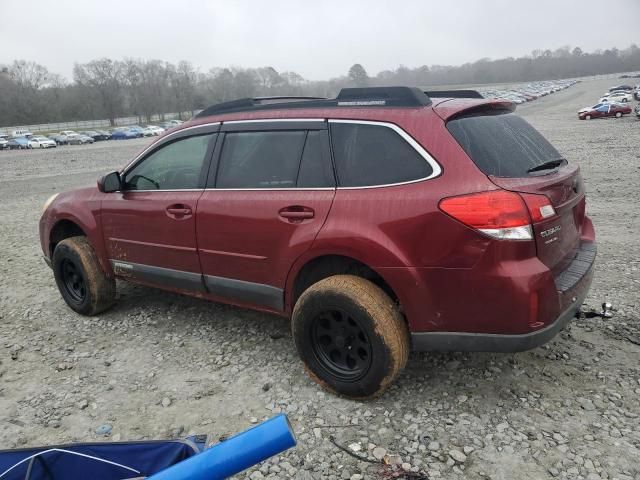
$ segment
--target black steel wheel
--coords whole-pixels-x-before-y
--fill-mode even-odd
[[[297,351],[310,377],[325,389],[352,399],[367,399],[381,395],[398,376],[407,362],[410,344],[407,327],[397,305],[383,290],[365,278],[345,274],[332,276],[319,281],[303,292],[295,305],[292,317],[292,332]]]
[[[106,275],[101,266],[95,252],[85,236],[81,236],[67,238],[61,241],[55,247],[52,258],[52,266],[57,286],[63,298],[70,308],[79,313],[86,315],[94,315],[108,309],[115,301],[115,279]]]
[[[85,281],[81,270],[70,260],[66,258],[62,260],[60,267],[61,269],[60,275],[61,275],[63,284],[70,298],[79,303],[83,302],[87,293]]]
[[[310,330],[312,348],[320,365],[330,374],[344,381],[356,381],[367,373],[371,365],[372,357],[372,348],[367,333],[357,320],[341,309],[331,309],[319,313]]]

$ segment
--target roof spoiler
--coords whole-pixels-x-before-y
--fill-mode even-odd
[[[478,91],[474,90],[465,89],[463,90],[443,90],[427,91],[423,92],[429,97],[434,98],[461,98],[482,99],[484,98]]]

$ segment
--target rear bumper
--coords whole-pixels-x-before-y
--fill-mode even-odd
[[[459,332],[416,332],[411,334],[413,351],[435,351],[446,352],[455,351],[478,352],[496,352],[509,353],[529,350],[545,344],[552,339],[576,316],[589,291],[593,277],[596,252],[596,244],[589,242],[583,244],[579,252],[570,266],[563,274],[556,278],[556,287],[565,308],[556,319],[541,329],[526,333],[518,334],[475,333]]]

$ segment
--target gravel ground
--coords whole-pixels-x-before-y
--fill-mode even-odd
[[[96,318],[76,316],[63,302],[41,257],[36,229],[42,203],[53,192],[93,183],[100,174],[125,164],[148,140],[99,143],[91,146],[61,147],[52,151],[1,152],[0,196],[0,426],[1,448],[78,441],[181,437],[193,433],[209,433],[212,439],[241,430],[280,411],[288,412],[299,440],[298,447],[242,475],[252,478],[347,479],[372,478],[512,478],[640,479],[640,380],[639,261],[638,208],[640,122],[633,117],[579,122],[575,111],[596,101],[615,79],[586,82],[519,108],[519,112],[544,133],[570,161],[580,163],[588,190],[588,211],[596,226],[599,243],[598,272],[584,311],[598,309],[603,300],[614,304],[614,318],[579,319],[547,346],[520,354],[412,354],[406,372],[381,399],[364,403],[344,400],[325,393],[309,380],[297,358],[285,319],[121,283],[116,308]],[[336,447],[335,442],[376,463],[360,460]],[[400,468],[424,475],[400,474]]]

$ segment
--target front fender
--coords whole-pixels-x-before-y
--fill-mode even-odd
[[[96,254],[103,271],[109,276],[113,276],[113,272],[108,258],[103,238],[100,219],[101,199],[97,188],[89,188],[68,192],[61,193],[44,213],[40,221],[41,246],[46,257],[50,257],[51,253],[49,249],[52,230],[62,221],[69,221],[74,223],[84,232]]]

